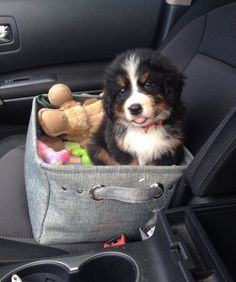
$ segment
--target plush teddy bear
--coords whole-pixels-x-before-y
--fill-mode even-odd
[[[55,109],[43,108],[39,110],[38,115],[39,122],[43,130],[48,136],[53,137],[63,135],[63,140],[83,142],[83,144],[86,144],[92,132],[93,134],[100,124],[104,115],[104,109],[103,111],[102,101],[93,98],[87,100],[82,104],[79,102],[74,100],[69,87],[63,84],[57,84],[52,86],[48,94],[48,98],[51,104],[61,108]]]

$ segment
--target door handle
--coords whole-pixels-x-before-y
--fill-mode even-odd
[[[29,76],[12,78],[1,81],[0,82],[0,89],[14,88],[17,87],[27,86],[39,84],[55,82],[57,79],[57,75],[55,74],[43,74],[41,75]]]

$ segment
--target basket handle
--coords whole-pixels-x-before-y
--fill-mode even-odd
[[[90,196],[93,200],[100,201],[107,199],[130,203],[143,203],[147,201],[152,199],[156,199],[162,196],[164,192],[164,186],[160,183],[154,183],[148,188],[137,188],[131,187],[133,188],[114,186],[110,186],[98,185],[93,187],[90,191]]]

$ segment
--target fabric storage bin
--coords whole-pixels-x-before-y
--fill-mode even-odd
[[[174,185],[181,176],[184,170],[193,158],[190,152],[185,147],[185,155],[182,164],[178,166],[97,166],[86,167],[73,165],[62,166],[50,165],[42,161],[37,155],[37,135],[39,131],[39,125],[37,119],[38,106],[34,97],[27,137],[25,159],[25,177],[29,211],[34,236],[37,241],[44,244],[68,243],[79,242],[106,241],[122,233],[132,238],[137,236],[139,228],[152,218],[162,206],[168,204],[175,189]],[[160,188],[156,183],[162,183],[164,192]]]

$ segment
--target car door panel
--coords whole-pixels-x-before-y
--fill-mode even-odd
[[[24,0],[14,1],[2,0],[0,3],[0,16],[10,15],[16,22],[20,44],[19,48],[13,52],[8,52],[2,53],[0,58],[1,68],[0,73],[10,72],[21,69],[43,66],[54,64],[83,61],[83,62],[107,59],[111,58],[117,53],[127,48],[142,47],[151,47],[156,29],[157,21],[160,9],[161,1],[149,0],[143,0],[135,1],[135,8],[131,0],[110,1],[98,0],[67,0],[69,1],[45,0]]]
[[[10,44],[0,45],[4,49],[0,49],[0,99],[4,101],[4,106],[0,108],[0,116],[2,123],[13,123],[15,117],[15,123],[27,123],[29,115],[31,99],[36,95],[47,92],[51,85],[58,83],[67,83],[73,91],[101,90],[102,84],[102,75],[105,67],[116,54],[126,49],[138,47],[152,47],[162,3],[162,0],[139,0],[134,2],[130,0],[111,1],[97,0],[69,0],[65,1],[49,0],[20,0],[16,1],[0,0],[0,24],[9,24],[14,31],[15,50]],[[43,77],[54,76],[56,80],[42,81],[36,77]],[[20,99],[26,97],[32,97],[29,99]]]
[[[0,75],[0,98],[4,100],[9,99],[32,96],[47,92],[50,86],[56,83],[64,83],[68,84],[73,91],[82,91],[97,90],[101,89],[102,85],[103,76],[103,72],[109,61],[97,61],[99,62],[79,63],[58,65],[54,65],[47,67],[43,67],[31,69],[22,70],[17,72],[13,72],[8,74]],[[7,83],[12,79],[13,83]],[[34,83],[30,83],[31,80]]]
[[[161,17],[167,5],[164,0],[138,0],[134,2],[130,0],[111,1],[99,0],[69,0],[65,1],[49,0],[20,0],[16,1],[0,0],[0,25],[4,23],[11,26],[14,39],[11,44],[0,45],[0,100],[4,101],[4,105],[0,109],[1,124],[20,123],[27,124],[31,106],[32,97],[44,93],[55,83],[66,83],[74,92],[95,90],[100,91],[102,87],[103,73],[106,66],[115,55],[125,50],[140,47],[155,47],[158,40],[162,34],[164,20]],[[53,77],[53,79],[41,79],[44,78]]]

